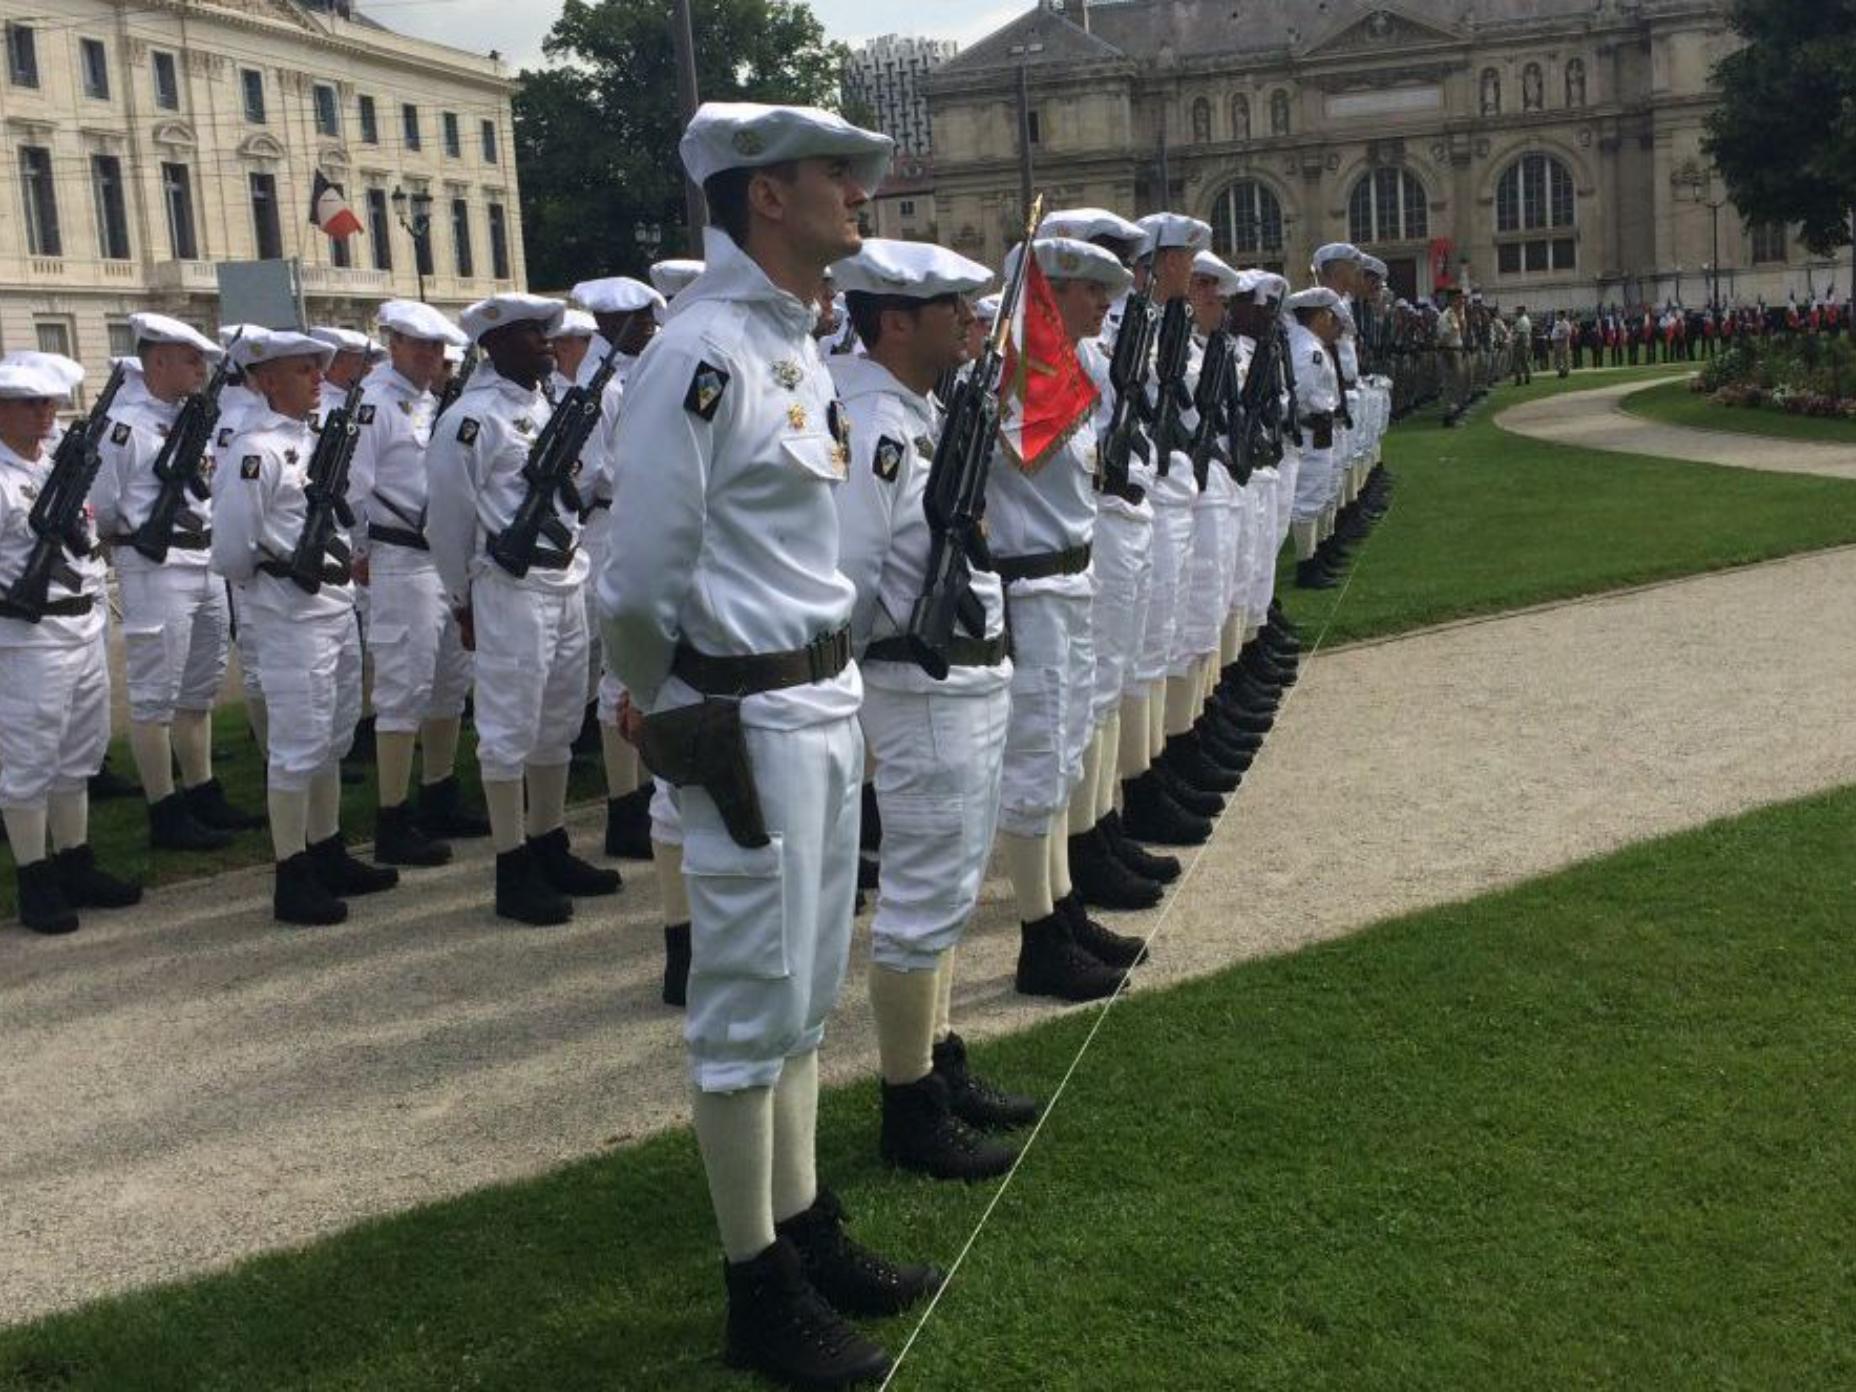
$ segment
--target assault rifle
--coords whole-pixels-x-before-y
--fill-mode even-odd
[[[243,334],[243,329],[228,343],[204,389],[186,398],[152,466],[160,488],[148,515],[129,538],[134,549],[156,565],[166,562],[177,521],[190,496],[202,502],[210,499],[210,490],[201,477],[202,460],[213,439],[220,413],[219,401],[230,369],[232,349]]]
[[[1110,365],[1110,382],[1117,395],[1105,439],[1099,452],[1103,491],[1119,496],[1128,495],[1131,457],[1135,449],[1148,368],[1155,336],[1155,324],[1149,296],[1144,293],[1131,295],[1126,302]]]
[[[529,489],[508,527],[488,540],[487,553],[508,574],[521,579],[536,563],[541,542],[546,541],[563,557],[571,552],[574,536],[555,508],[555,502],[576,515],[584,515],[585,507],[574,480],[581,453],[601,415],[603,393],[616,371],[621,349],[614,344],[587,383],[574,385],[562,395],[530,451],[521,474]]]
[[[1256,466],[1278,464],[1282,456],[1280,411],[1281,407],[1284,335],[1280,319],[1280,296],[1268,303],[1268,330],[1258,337],[1250,366],[1232,412],[1230,438],[1235,476],[1240,484],[1248,481]]]
[[[1184,384],[1190,360],[1191,334],[1190,315],[1185,297],[1177,297],[1167,302],[1159,332],[1156,374],[1158,396],[1153,443],[1158,454],[1157,473],[1164,478],[1169,472],[1171,450],[1181,441],[1180,415],[1192,402]]]
[[[440,395],[433,421],[445,413],[461,396],[480,361],[480,351],[472,346]]]
[[[50,470],[27,519],[35,540],[20,573],[0,598],[0,616],[38,624],[46,615],[50,585],[55,578],[65,580],[70,574],[62,553],[87,558],[95,548],[87,517],[88,497],[102,462],[97,446],[108,423],[108,413],[124,377],[124,366],[117,364],[87,418],[69,428],[53,453]]]
[[[1196,484],[1202,492],[1207,484],[1210,464],[1225,417],[1236,365],[1235,338],[1220,328],[1208,336],[1193,402],[1199,420],[1188,448]]]
[[[981,528],[987,478],[998,426],[1005,342],[1022,296],[1034,253],[1032,243],[1042,217],[1043,195],[1034,200],[1014,277],[1006,289],[994,326],[972,368],[960,381],[948,403],[922,503],[931,531],[931,543],[922,591],[912,609],[906,634],[912,657],[932,679],[945,680],[951,668],[949,654],[957,621],[973,638],[984,638],[985,608],[972,589],[971,567],[992,568]]]
[[[307,506],[303,528],[288,564],[289,578],[306,593],[316,595],[324,584],[346,584],[351,576],[352,552],[338,534],[338,527],[353,527],[355,518],[346,498],[349,468],[359,435],[355,417],[363,391],[359,380],[349,388],[340,406],[326,414],[307,468],[305,491]]]

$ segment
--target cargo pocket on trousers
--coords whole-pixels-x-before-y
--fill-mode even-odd
[[[776,832],[767,846],[744,848],[720,829],[685,827],[682,866],[692,905],[692,970],[703,975],[737,979],[780,980],[791,973],[784,890],[782,837]]]

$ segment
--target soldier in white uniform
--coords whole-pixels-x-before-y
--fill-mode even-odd
[[[1300,427],[1302,433],[1292,527],[1297,563],[1297,586],[1304,588],[1331,588],[1339,583],[1322,561],[1318,548],[1325,514],[1337,438],[1334,417],[1340,406],[1340,385],[1333,350],[1341,332],[1337,313],[1339,297],[1331,288],[1319,287],[1290,296],[1285,305],[1296,321],[1289,329],[1288,349],[1294,366]]]
[[[685,168],[706,190],[711,216],[704,276],[681,295],[667,325],[633,377],[615,446],[622,460],[600,600],[609,660],[645,719],[644,747],[659,774],[677,781],[693,927],[686,1032],[692,1063],[695,1126],[725,1252],[729,1360],[793,1385],[834,1387],[884,1375],[890,1360],[844,1317],[897,1313],[938,1287],[938,1271],[888,1264],[849,1239],[841,1206],[816,1176],[817,1053],[846,968],[855,886],[863,744],[856,718],[863,688],[849,650],[854,588],[840,573],[834,493],[849,471],[848,428],[815,339],[813,292],[825,267],[859,249],[858,212],[886,169],[893,142],[823,111],[742,104],[703,105],[681,142]]]
[[[19,915],[25,927],[47,936],[76,930],[79,909],[128,907],[140,901],[141,888],[100,871],[88,841],[88,781],[101,767],[109,739],[110,683],[105,648],[105,568],[94,527],[85,519],[86,546],[59,546],[42,610],[15,613],[0,604],[0,808],[16,869]],[[69,399],[72,378],[50,361],[0,363],[0,598],[19,580],[37,546],[29,518],[50,475],[52,459],[45,442],[54,432],[58,405]]]
[[[330,347],[304,334],[258,330],[241,337],[230,351],[267,408],[249,413],[230,446],[237,463],[216,482],[211,560],[215,571],[245,588],[242,606],[245,642],[256,647],[266,707],[269,711],[268,802],[276,865],[273,914],[282,924],[321,925],[344,921],[347,897],[379,892],[398,884],[397,871],[365,864],[348,854],[339,831],[340,760],[350,746],[361,703],[361,652],[354,610],[350,540],[340,522],[322,556],[312,558],[314,594],[290,575],[311,511],[309,470],[320,438],[309,428]]]
[[[964,298],[991,283],[991,271],[948,250],[925,244],[867,239],[858,255],[833,267],[863,353],[832,360],[832,373],[851,423],[850,478],[836,491],[840,525],[839,569],[857,588],[851,635],[865,681],[862,725],[875,772],[875,796],[886,831],[882,847],[869,982],[883,1074],[881,1152],[891,1164],[942,1178],[976,1180],[1008,1170],[1017,1152],[981,1132],[1036,1121],[1036,1104],[1004,1097],[971,1077],[949,1019],[955,951],[977,901],[997,822],[1011,674],[1002,590],[996,573],[976,569],[972,588],[986,615],[982,635],[957,630],[946,679],[936,682],[910,655],[906,625],[926,579],[932,535],[923,504],[941,425],[941,407],[931,394],[940,375],[967,360],[966,329],[973,316]]]
[[[387,338],[387,359],[366,375],[356,416],[357,440],[349,478],[349,499],[356,517],[357,579],[365,588],[370,606],[364,641],[372,665],[379,803],[375,858],[395,866],[435,866],[451,859],[448,838],[488,834],[487,822],[462,804],[454,766],[473,666],[431,552],[425,528],[429,492],[426,459],[438,402],[432,390],[447,347],[464,345],[465,336],[435,309],[421,302],[394,299],[382,305],[377,322]],[[417,810],[408,805],[415,746],[424,753]]]
[[[511,293],[481,301],[464,311],[463,326],[485,356],[427,451],[431,492],[426,535],[453,609],[467,616],[476,638],[474,707],[479,754],[496,858],[495,912],[515,921],[539,925],[561,924],[573,916],[573,898],[616,894],[621,885],[618,872],[592,866],[573,854],[564,821],[572,743],[581,725],[587,681],[586,558],[578,546],[582,520],[578,487],[556,488],[541,503],[547,528],[521,556],[494,556],[532,491],[523,474],[552,410],[541,388],[555,364],[547,339],[566,309],[560,301]]]
[[[214,495],[237,461],[230,455],[231,445],[249,415],[265,413],[268,409],[261,395],[247,385],[243,373],[234,365],[219,399],[220,415],[212,449]],[[239,664],[241,684],[245,695],[247,719],[261,753],[267,748],[268,716],[258,672],[258,657],[255,645],[242,640],[244,585],[238,582],[228,582],[228,596],[231,607],[233,642]],[[216,335],[222,350],[241,332],[264,332],[261,325],[234,323],[220,326]]]
[[[156,849],[205,850],[227,845],[234,832],[262,825],[262,820],[229,806],[212,769],[211,715],[227,668],[230,642],[230,608],[224,582],[210,570],[212,458],[172,463],[198,467],[167,536],[149,541],[168,548],[160,561],[135,549],[133,538],[147,522],[164,488],[154,469],[188,398],[204,389],[209,368],[222,351],[188,324],[164,316],[143,313],[129,319],[142,372],[117,398],[100,448],[102,464],[92,491],[100,534],[110,541],[119,578],[131,748],[149,805],[150,843]],[[180,787],[175,784],[175,756],[179,757]]]

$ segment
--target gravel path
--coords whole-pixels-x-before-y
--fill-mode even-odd
[[[628,869],[625,894],[562,931],[502,927],[486,911],[489,868],[480,850],[458,866],[411,876],[413,889],[364,904],[341,929],[292,934],[267,921],[268,875],[252,871],[159,892],[138,915],[97,915],[75,938],[42,942],[13,927],[0,932],[0,1311],[13,1320],[325,1234],[362,1218],[543,1170],[683,1121],[686,1110],[678,1017],[656,1003],[659,940],[652,872]],[[1163,912],[1123,926],[1161,932],[1143,989],[1349,932],[1384,917],[1488,891],[1643,838],[1856,780],[1856,729],[1845,709],[1856,680],[1856,548],[1436,630],[1314,657],[1218,835]],[[1022,1028],[1052,1013],[1011,993],[1015,937],[1006,885],[995,877],[963,956],[955,1018],[971,1038]],[[860,949],[826,1056],[830,1082],[870,1075],[875,1056]]]
[[[1856,447],[1667,425],[1625,412],[1621,400],[1657,384],[1638,380],[1531,401],[1511,408],[1496,416],[1497,427],[1527,437],[1574,447],[1776,472],[1815,474],[1856,480]]]

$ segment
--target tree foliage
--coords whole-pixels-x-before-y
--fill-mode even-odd
[[[543,46],[551,66],[523,73],[515,105],[515,138],[522,179],[522,206],[529,280],[538,286],[559,290],[587,277],[610,274],[641,275],[650,258],[635,238],[638,224],[657,224],[664,234],[659,256],[685,255],[683,175],[676,148],[682,131],[668,0],[569,0]],[[823,26],[803,0],[691,0],[698,89],[703,100],[735,100],[837,106],[846,48],[826,40]]]
[[[1819,255],[1850,241],[1849,215],[1856,206],[1856,0],[1734,0],[1728,23],[1746,45],[1717,65],[1715,75],[1721,103],[1708,119],[1704,151],[1723,175],[1735,207],[1750,221],[1799,224],[1805,243]]]

